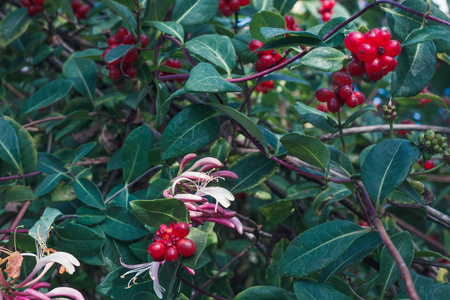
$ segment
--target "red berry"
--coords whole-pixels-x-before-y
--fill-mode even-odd
[[[372,81],[377,81],[381,79],[382,77],[383,79],[384,73],[383,71],[378,74],[374,75],[370,74],[366,74],[367,78]]]
[[[357,97],[353,94],[345,100],[345,104],[346,103],[348,107],[353,108],[354,108],[359,105],[359,101]]]
[[[43,5],[44,4],[46,0],[33,0],[33,3],[36,5]]]
[[[131,78],[134,78],[137,74],[137,72],[134,66],[130,65],[126,65],[123,69],[124,70],[124,74]]]
[[[178,252],[175,246],[170,246],[168,247],[167,247],[165,252],[164,254],[164,258],[166,261],[173,262],[177,260],[178,258]]]
[[[326,1],[322,1],[322,8],[324,11],[328,11],[331,10],[334,6],[335,5],[335,1],[333,0],[324,0]]]
[[[371,46],[370,44],[364,43],[357,48],[357,52],[356,52],[358,59],[364,62],[371,62],[376,57],[377,53],[375,47]]]
[[[240,4],[239,0],[230,0],[228,3],[228,5],[232,11],[238,11],[240,8]]]
[[[189,225],[184,222],[180,222],[178,223],[177,223],[172,231],[172,234],[176,237],[183,238],[187,236],[189,234],[190,230]]]
[[[286,25],[287,29],[292,28],[294,26],[295,22],[295,21],[294,17],[290,16],[291,15],[286,15],[284,18],[286,22]]]
[[[123,27],[120,27],[117,32],[117,35],[119,39],[123,40],[128,34],[129,33],[127,29]]]
[[[31,3],[30,0],[22,0],[21,3],[23,7],[29,7]]]
[[[122,41],[124,44],[131,45],[136,44],[136,38],[130,33],[128,34],[123,38],[122,37]]]
[[[109,75],[108,73],[109,77],[113,80],[116,80],[120,78],[121,72],[119,68],[115,66],[109,70]]]
[[[180,69],[182,65],[180,60],[176,59],[174,59],[173,61],[172,59],[172,63],[171,67],[176,69]]]
[[[149,245],[148,250],[149,255],[151,256],[154,261],[162,261],[166,250],[166,246],[165,243],[158,241],[157,242],[153,242],[153,243]]]
[[[177,250],[179,254],[185,257],[190,257],[194,255],[196,251],[196,247],[195,243],[191,240],[187,238],[183,238],[178,241],[177,241],[175,245]]]
[[[361,32],[357,31],[353,31],[355,32],[351,32],[345,37],[344,42],[345,45],[348,50],[353,53],[356,53],[358,47],[363,43],[364,43],[364,36]]]
[[[316,109],[325,113],[329,112],[328,111],[327,104],[323,103],[319,103],[316,107]]]
[[[383,68],[386,73],[393,71],[397,66],[397,61],[396,59],[392,57],[387,55],[382,55],[381,58],[383,64]]]
[[[250,51],[254,51],[259,48],[263,46],[264,44],[264,43],[258,40],[255,39],[250,41],[249,46]]]
[[[358,101],[358,105],[360,105],[364,103],[365,97],[363,93],[359,91],[354,91],[353,94],[357,99]]]
[[[347,85],[350,86],[352,84],[352,80],[351,76],[344,74],[340,76],[339,76],[337,81],[339,81],[337,82],[343,85]]]
[[[258,60],[255,64],[255,69],[257,72],[261,72],[267,69],[263,67],[260,60]]]
[[[147,35],[143,34],[141,34],[140,37],[141,46],[142,48],[146,48],[147,47],[149,43],[149,39]]]
[[[112,36],[107,39],[107,43],[111,48],[115,48],[113,47],[117,46],[117,40],[115,35]]]
[[[365,74],[364,63],[358,63],[358,61],[357,60],[353,60],[349,63],[348,67],[348,71],[352,76],[359,77]]]
[[[423,168],[426,170],[429,170],[435,167],[435,163],[431,160],[427,160],[429,161],[426,161],[424,165],[423,164]]]
[[[78,0],[73,0],[75,1],[72,1],[70,5],[71,5],[71,6],[74,11],[78,11],[79,8],[83,5],[82,1]]]
[[[110,69],[117,67],[115,65],[111,63],[112,64],[108,63],[105,65],[105,68],[108,70],[112,70]]]
[[[42,7],[43,9],[42,5],[31,5],[31,3],[27,10],[29,16],[34,16],[43,11]]]
[[[382,72],[383,68],[383,63],[381,59],[380,58],[376,58],[370,62],[366,62],[364,67],[367,75],[371,75],[374,76]]]
[[[231,16],[233,14],[233,10],[231,10],[231,9],[228,5],[224,5],[221,10],[222,14],[223,15],[227,17]]]
[[[106,62],[105,57],[108,53],[108,52],[112,50],[110,49],[105,49],[102,53],[102,58],[104,62]]]
[[[131,50],[127,52],[123,60],[123,62],[129,64],[129,63],[133,63],[138,58],[138,54],[136,50],[137,49],[131,49]]]
[[[85,19],[90,10],[90,9],[89,5],[85,4],[81,6],[78,11],[79,14],[81,19]]]
[[[261,56],[259,60],[260,60],[262,66],[266,69],[268,69],[271,65],[275,63],[274,57],[271,55],[264,55],[262,56]]]
[[[226,1],[224,0],[219,0],[219,5],[218,9],[221,10],[223,7],[224,6],[226,5]]]
[[[322,88],[316,91],[316,99],[321,102],[326,102],[330,101],[330,99],[334,97],[334,93],[331,91],[325,88]]]
[[[395,40],[391,40],[385,47],[385,55],[391,56],[393,57],[398,56],[401,52],[401,46],[399,42]]]
[[[246,6],[250,4],[250,0],[239,0],[240,4],[240,6]]]
[[[341,104],[339,100],[336,98],[334,97],[330,99],[327,105],[328,110],[333,113],[337,113],[340,109],[341,108]]]
[[[353,91],[351,87],[347,85],[345,85],[339,88],[339,95],[342,99],[346,99],[353,95]]]
[[[322,16],[323,23],[324,22],[328,22],[331,18],[331,13],[329,12],[325,12]]]
[[[378,45],[384,47],[390,42],[391,38],[391,34],[386,30],[380,30],[377,35],[378,39]]]
[[[367,43],[372,46],[376,48],[378,48],[378,46],[379,44],[377,31],[373,30],[370,30],[364,34],[364,42]]]

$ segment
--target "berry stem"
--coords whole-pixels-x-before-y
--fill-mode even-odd
[[[343,133],[343,129],[341,123],[341,110],[339,110],[338,113],[338,123],[339,133],[341,141],[343,148],[344,151],[347,156],[348,154],[347,149]]]
[[[443,161],[442,163],[438,165],[431,169],[422,171],[420,172],[412,173],[408,176],[418,176],[431,173],[441,168],[441,167],[445,166],[446,163]],[[424,165],[424,159],[423,161],[422,166]]]

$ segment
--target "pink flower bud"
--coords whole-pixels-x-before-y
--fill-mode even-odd
[[[35,284],[30,287],[32,289],[37,290],[43,288],[48,288],[52,285],[50,283],[44,282],[39,282]]]
[[[180,163],[180,168],[178,174],[178,175],[181,174],[182,171],[188,162],[193,159],[197,157],[197,155],[193,153],[186,155],[182,160]]]
[[[219,168],[223,166],[223,164],[217,159],[210,157],[205,157],[207,158],[202,158],[195,162],[193,166],[188,169],[187,172],[192,171],[198,168],[206,165],[210,167],[207,169],[215,168]]]
[[[209,175],[212,176],[214,178],[222,177],[227,178],[238,179],[238,175],[231,171],[226,170],[222,170],[220,171],[213,172]]]

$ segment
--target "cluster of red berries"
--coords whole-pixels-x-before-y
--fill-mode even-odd
[[[322,4],[320,10],[319,8],[319,12],[322,16],[323,23],[324,22],[326,22],[330,20],[333,12],[333,7],[334,7],[336,3],[335,0],[321,0]]]
[[[70,4],[74,12],[75,17],[80,20],[82,19],[86,19],[87,17],[88,12],[89,14],[90,9],[89,5],[85,4],[80,0],[74,0]]]
[[[256,87],[256,91],[265,94],[270,90],[274,89],[274,82],[270,80],[269,81],[265,81],[261,83],[259,83]]]
[[[435,166],[435,164],[433,160],[429,160],[425,162],[423,166],[424,169],[427,170],[433,169]]]
[[[135,67],[131,65],[138,57],[138,50],[134,48],[131,49],[122,57],[113,62],[106,64],[106,68],[109,72],[109,77],[114,80],[119,79],[121,74],[121,67],[124,73],[124,74],[133,79],[137,74]],[[109,51],[114,48],[121,45],[135,45],[137,42],[135,37],[126,28],[122,27],[118,29],[116,34],[108,38],[107,41],[109,48],[104,50],[102,54],[103,61],[105,57]],[[149,42],[149,38],[144,34],[140,34],[140,40],[142,48],[148,47]]]
[[[259,72],[269,69],[272,65],[277,64],[284,62],[287,58],[282,58],[280,54],[277,51],[273,50],[263,50],[265,51],[261,51],[257,52],[257,53],[259,57],[258,61],[255,64],[255,69],[258,73]],[[264,43],[258,40],[254,39],[254,40],[250,41],[249,46],[250,51],[254,51],[260,48],[264,45]]]
[[[23,7],[27,7],[28,9],[28,14],[29,16],[33,16],[43,12],[44,8],[43,9],[43,4],[44,4],[46,0],[22,0],[21,3]]]
[[[168,59],[162,63],[162,65],[167,66],[171,68],[177,69],[181,69],[182,65],[181,61],[177,59],[174,59],[170,58]],[[170,75],[174,73],[160,71],[160,75],[163,76]],[[178,78],[174,80],[176,81],[178,82],[182,82],[186,79],[182,78]],[[169,80],[169,81],[173,81],[173,80]]]
[[[154,261],[167,261],[172,262],[177,260],[179,255],[186,257],[190,257],[194,255],[196,251],[196,246],[194,242],[186,237],[190,231],[189,225],[183,222],[177,223],[176,225],[172,222],[169,227],[164,224],[160,225],[160,229],[156,231],[156,235],[153,239],[153,243],[149,245],[148,252]]]
[[[322,88],[316,91],[316,99],[321,102],[327,103],[327,108],[329,112],[335,113],[339,111],[341,107],[345,104],[351,108],[353,108],[363,103],[365,99],[363,92],[353,90],[356,88],[352,84],[352,77],[342,72],[337,72],[334,75],[335,81],[335,88],[334,92],[325,88]],[[324,111],[322,107],[320,110]]]
[[[362,76],[366,74],[367,78],[372,81],[377,81],[379,80],[397,67],[397,61],[394,57],[399,55],[401,51],[401,46],[399,42],[395,40],[391,40],[391,34],[386,30],[375,28],[364,34],[358,31],[351,32],[345,37],[344,42],[347,49],[352,53],[353,59],[348,66],[348,70],[350,74],[356,77]]]
[[[294,17],[293,17],[289,15],[284,16],[284,17],[286,24],[286,29],[292,31],[302,31],[302,30],[296,23]]]
[[[227,17],[231,16],[234,12],[238,11],[242,6],[247,6],[250,2],[250,0],[220,0],[219,3],[219,9],[223,15]]]

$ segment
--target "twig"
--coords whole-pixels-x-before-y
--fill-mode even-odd
[[[16,216],[14,220],[11,225],[10,224],[9,230],[14,230],[18,225],[22,219],[31,203],[31,201],[26,201],[21,208],[19,212]],[[5,234],[0,240],[1,241],[4,239],[9,238],[10,235],[9,234]]]

